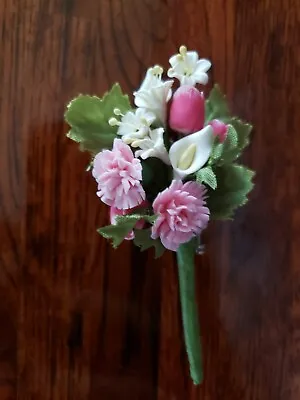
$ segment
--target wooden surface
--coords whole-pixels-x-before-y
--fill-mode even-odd
[[[1,0],[0,5],[0,380],[0,399],[39,400],[123,400],[298,400],[300,396],[300,25],[300,0],[83,0]],[[208,255],[198,259],[197,279],[205,361],[205,381],[201,388],[194,387],[189,379],[181,331],[176,268],[173,257],[169,254],[154,262],[151,254],[140,253],[127,243],[115,252],[94,230],[107,222],[106,210],[97,199],[93,179],[83,171],[88,159],[64,135],[63,113],[66,102],[80,92],[100,94],[117,80],[127,92],[138,86],[147,66],[157,63],[167,66],[167,58],[183,43],[198,50],[214,64],[210,80],[217,81],[227,93],[232,110],[255,125],[252,145],[243,158],[248,165],[257,170],[256,187],[250,204],[238,213],[234,222],[214,224],[208,233]]]

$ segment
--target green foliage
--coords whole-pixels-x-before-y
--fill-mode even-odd
[[[213,219],[228,219],[232,218],[235,209],[245,204],[248,200],[247,196],[254,186],[252,180],[254,176],[254,172],[251,170],[243,166],[235,164],[225,165],[215,168],[214,172],[215,172],[218,182],[218,186],[216,190],[209,190],[207,202]]]
[[[220,89],[220,87],[216,84],[210,92],[205,104],[205,120],[206,122],[210,121],[214,119],[218,119],[224,121],[228,120],[229,114],[229,110],[225,96]]]
[[[160,240],[158,239],[152,239],[151,236],[151,229],[135,229],[135,233],[134,244],[140,247],[141,251],[143,251],[153,247],[155,248],[155,258],[158,258],[164,253],[165,249]]]
[[[152,224],[157,220],[155,215],[150,216],[145,214],[128,214],[130,215],[118,216],[116,218],[116,225],[109,225],[98,229],[97,232],[101,234],[104,238],[112,240],[113,248],[117,248],[127,235],[131,232],[138,221],[142,219]]]
[[[216,176],[214,172],[210,166],[207,166],[197,171],[196,176],[196,181],[199,183],[203,183],[209,186],[214,190],[217,188],[217,180]]]
[[[235,118],[232,118],[228,126],[228,133],[225,142],[221,144],[217,138],[213,147],[209,162],[210,165],[220,165],[229,164],[236,160],[241,154],[244,149],[249,143],[249,135],[251,131],[252,126],[239,120]]]
[[[217,140],[219,139],[215,139],[215,140],[210,156],[208,164],[210,165],[215,164],[221,159],[223,152],[224,145]]]
[[[151,202],[155,199],[156,195],[170,185],[172,178],[172,170],[170,166],[168,166],[162,161],[157,158],[153,157],[145,160],[141,160],[142,166],[142,184],[144,189],[147,194],[147,199]]]
[[[228,132],[225,142],[221,144],[216,138],[208,164],[211,165],[220,165],[229,164],[235,161],[241,154],[244,149],[249,143],[249,137],[252,127],[252,126],[234,117],[230,117],[226,98],[221,91],[218,85],[215,85],[213,89],[212,89],[206,102],[206,123],[214,119],[218,119],[229,125]]]
[[[249,137],[252,130],[252,125],[244,122],[242,121],[237,118],[232,118],[229,122],[236,131],[237,132],[238,140],[238,144],[237,146],[240,154],[248,145],[249,143]]]
[[[228,125],[227,137],[226,138],[225,143],[228,150],[238,147],[238,135],[236,130],[232,125]]]
[[[72,127],[66,136],[80,144],[81,150],[96,154],[104,148],[111,148],[117,131],[117,127],[108,125],[108,120],[112,117],[114,108],[119,108],[122,113],[126,113],[130,108],[130,104],[128,96],[123,94],[118,83],[115,83],[109,92],[104,95],[102,99],[95,96],[84,95],[80,95],[69,103],[65,115],[65,120]]]

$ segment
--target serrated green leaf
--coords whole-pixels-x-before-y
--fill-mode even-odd
[[[118,216],[116,218],[116,225],[109,225],[98,229],[97,232],[101,234],[104,238],[112,240],[113,246],[115,249],[132,230],[138,221],[142,219],[152,224],[156,221],[156,215],[152,215],[152,216],[144,214],[128,214],[130,215]]]
[[[141,250],[142,251],[146,250],[152,247],[156,248],[155,249],[155,258],[158,258],[164,253],[165,249],[160,240],[158,239],[152,239],[151,236],[151,229],[135,229],[134,232],[135,232],[135,236],[134,241],[135,245],[139,246]]]
[[[214,170],[218,182],[218,186],[216,190],[209,190],[207,202],[213,219],[230,219],[233,215],[235,209],[245,204],[248,200],[247,196],[254,186],[252,181],[254,174],[254,172],[244,166],[235,164],[225,165],[218,167]]]
[[[80,95],[69,103],[65,115],[66,122],[71,126],[71,130],[68,132],[67,137],[80,144],[81,150],[88,151],[95,155],[104,148],[111,148],[117,133],[117,127],[109,125],[108,121],[113,115],[114,108],[119,108],[122,113],[126,113],[130,108],[130,104],[128,96],[123,94],[118,83],[116,83],[109,92],[104,95],[102,99],[96,96]]]
[[[251,131],[252,126],[236,118],[232,118],[229,122],[229,126],[228,133],[226,139],[224,143],[220,143],[216,140],[212,150],[209,162],[210,165],[219,165],[230,164],[236,160],[241,154],[244,149],[249,143],[249,135]]]
[[[238,137],[237,133],[235,129],[232,125],[229,125],[226,139],[224,143],[218,143],[218,142],[214,145],[213,150],[211,156],[211,164],[215,164],[219,165],[231,163],[235,159],[240,155],[240,151],[238,145]]]
[[[228,119],[229,115],[229,110],[226,99],[225,95],[222,92],[219,86],[216,84],[210,92],[205,104],[205,120],[206,122],[210,121],[214,119],[218,119],[224,121]]]
[[[237,118],[232,118],[229,123],[233,126],[237,133],[238,139],[238,146],[240,153],[249,143],[249,137],[252,130],[252,125],[242,121]]]
[[[210,166],[206,166],[208,167],[205,167],[196,172],[196,181],[199,183],[203,183],[209,186],[214,190],[217,188],[217,179],[215,174]]]
[[[228,149],[230,149],[234,148],[238,146],[238,135],[236,130],[233,126],[229,124],[227,129],[227,136],[225,142],[227,143]]]
[[[225,142],[223,151],[221,157],[221,162],[218,164],[229,164],[236,160],[241,154],[244,149],[249,143],[249,137],[252,127],[250,124],[245,123],[240,120],[236,118],[232,118],[230,122],[230,126],[231,128],[230,132],[236,132],[237,138],[237,144],[231,148],[229,141],[233,139],[231,137],[227,137]]]
[[[215,142],[212,149],[210,156],[209,164],[213,164],[221,158],[223,151],[223,147],[224,147],[223,143],[220,143],[216,141]]]

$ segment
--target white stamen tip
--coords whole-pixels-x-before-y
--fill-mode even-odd
[[[132,141],[132,139],[127,137],[122,136],[124,137],[122,139],[124,143],[130,145]]]
[[[180,45],[179,51],[180,55],[185,56],[187,52],[187,47],[183,45],[181,47]]]
[[[119,125],[119,121],[117,119],[113,117],[114,118],[110,118],[108,122],[110,126],[115,126]]]
[[[119,116],[123,115],[122,114],[119,108],[115,108],[113,111],[115,115]]]
[[[153,73],[156,75],[162,75],[163,71],[163,68],[161,66],[157,65],[156,64],[153,68]]]

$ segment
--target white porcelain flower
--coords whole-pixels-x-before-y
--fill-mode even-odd
[[[169,156],[164,144],[164,137],[163,139],[164,132],[164,128],[157,128],[149,131],[149,135],[143,139],[139,139],[133,142],[132,142],[131,146],[141,148],[135,152],[135,157],[140,157],[145,160],[150,157],[155,157],[160,159],[166,164],[170,165]]]
[[[171,67],[168,71],[168,76],[172,78],[176,78],[179,80],[181,85],[188,85],[195,86],[196,82],[205,85],[208,81],[208,77],[207,72],[211,66],[211,62],[206,59],[199,59],[198,53],[194,51],[187,51],[187,48],[185,46],[181,46],[179,50],[179,54],[173,55],[169,60]]]
[[[114,110],[115,115],[122,117],[120,121],[115,118],[111,118],[108,123],[113,126],[118,124],[118,135],[122,136],[122,140],[127,144],[130,144],[137,139],[141,139],[145,137],[149,134],[151,124],[156,120],[156,116],[152,113],[140,108],[139,108],[134,111],[130,111],[123,115],[118,108]]]
[[[169,151],[169,155],[172,167],[173,167],[175,177],[180,179],[199,170],[208,160],[212,149],[213,141],[213,130],[211,126],[205,126],[202,130],[186,136],[178,141],[174,142]]]
[[[172,80],[162,81],[162,77],[163,69],[159,66],[155,66],[147,70],[146,76],[141,86],[138,91],[134,92],[134,101],[136,106],[142,108],[155,114],[156,117],[161,123],[165,124],[166,116],[166,109],[167,103],[170,99],[172,95],[171,89],[173,82]]]

